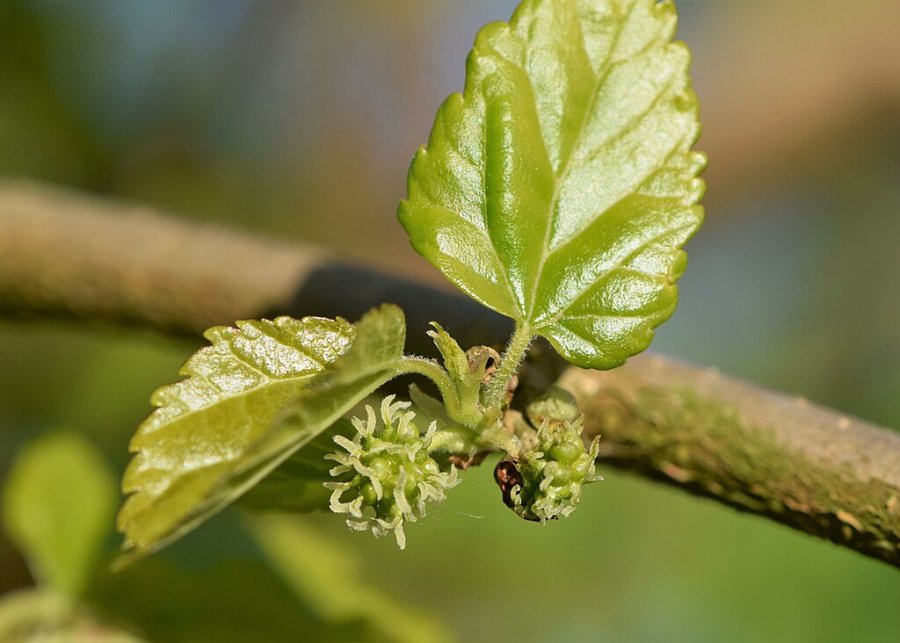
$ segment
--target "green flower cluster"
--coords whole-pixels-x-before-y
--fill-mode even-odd
[[[505,502],[522,518],[543,523],[549,520],[567,516],[573,512],[579,502],[584,484],[603,479],[595,474],[595,460],[599,451],[598,437],[586,448],[582,439],[583,415],[573,420],[566,419],[558,420],[544,418],[537,430],[536,439],[531,447],[523,450],[515,461],[502,461],[494,472],[503,492]]]
[[[423,436],[414,423],[415,414],[408,410],[410,402],[395,401],[392,395],[382,400],[379,419],[371,406],[366,406],[366,420],[352,418],[356,433],[354,440],[338,435],[333,440],[345,450],[325,457],[338,463],[329,473],[340,481],[324,483],[332,491],[330,506],[333,512],[349,514],[347,525],[357,531],[371,530],[378,538],[392,531],[400,548],[405,548],[404,524],[426,516],[426,502],[442,502],[445,498],[445,490],[458,484],[457,471],[451,466],[445,471],[428,453],[437,425],[433,421]]]

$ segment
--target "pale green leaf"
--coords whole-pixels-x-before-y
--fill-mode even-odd
[[[37,581],[71,597],[78,596],[88,583],[109,531],[116,504],[116,481],[103,459],[87,440],[76,433],[61,431],[46,435],[27,445],[17,456],[3,490],[3,518],[9,533],[27,559],[31,571]]]
[[[325,369],[278,412],[265,435],[247,450],[229,473],[203,501],[195,506],[177,536],[205,520],[215,512],[240,497],[292,459],[302,467],[305,457],[301,452],[308,446],[313,447],[312,457],[325,452],[327,442],[322,433],[327,430],[333,435],[340,431],[351,433],[348,425],[334,426],[347,413],[379,387],[403,372],[403,350],[405,342],[405,321],[402,311],[394,305],[383,305],[366,313],[356,325],[354,338],[347,351]],[[270,485],[266,485],[249,503],[256,510],[290,508],[291,502],[263,506],[275,486],[283,485],[287,482],[280,473]],[[320,496],[307,484],[299,480],[305,498],[298,497],[294,509],[301,510],[315,509]]]
[[[469,370],[469,366],[468,359],[465,352],[451,335],[436,322],[431,322],[433,329],[427,332],[428,336],[432,338],[443,359],[444,366],[451,378],[456,382],[461,382],[467,377]]]
[[[488,24],[478,35],[468,61],[465,93],[451,95],[439,110],[428,145],[419,150],[409,171],[408,199],[400,204],[399,216],[415,248],[467,294],[548,339],[570,361],[585,367],[610,368],[648,346],[655,328],[673,313],[677,296],[675,283],[685,266],[684,243],[701,223],[703,182],[697,177],[706,159],[690,149],[699,132],[697,102],[688,79],[689,52],[683,43],[671,42],[677,24],[673,3],[648,0],[525,0],[508,23]]]
[[[141,425],[131,443],[136,455],[126,472],[122,488],[132,493],[119,514],[119,526],[126,536],[126,546],[140,555],[171,543],[240,497],[377,388],[400,372],[406,324],[401,310],[387,304],[364,315],[355,328],[343,320],[278,318],[273,322],[242,322],[236,328],[215,328],[207,334],[214,344],[196,353],[181,370],[189,379],[159,390],[152,400],[162,406]]]
[[[316,426],[321,430],[330,426],[383,384],[404,372],[403,353],[405,341],[405,319],[401,309],[393,305],[384,305],[365,314],[356,325],[356,338],[347,353],[335,365],[333,371],[320,378],[293,403],[287,412],[282,415],[279,426],[271,438],[273,442],[289,441],[294,433],[304,427]]]
[[[456,390],[456,394],[461,406],[466,407],[479,404],[479,395],[489,356],[489,349],[482,347],[475,347],[468,352],[462,350],[456,341],[437,322],[432,322],[433,330],[428,332],[442,356],[444,365]]]
[[[38,582],[71,597],[77,596],[87,587],[109,531],[116,504],[116,482],[103,459],[93,446],[78,434],[66,432],[50,433],[27,445],[17,457],[5,485],[3,496],[3,516],[8,532],[26,558],[32,573]]]
[[[356,338],[350,348],[337,364],[334,375],[330,376],[329,386],[355,381],[368,376],[398,362],[403,356],[406,333],[405,318],[402,310],[395,305],[385,304],[366,313],[356,324]]]
[[[342,418],[294,453],[239,499],[239,506],[243,509],[260,512],[272,511],[298,513],[329,509],[329,499],[332,492],[323,484],[334,480],[329,472],[336,464],[324,457],[337,449],[333,439],[338,434],[351,438],[356,431],[349,419]]]
[[[260,470],[262,460],[272,459],[273,451],[259,447],[287,403],[296,398],[313,378],[327,370],[347,351],[355,335],[352,325],[341,319],[306,318],[299,320],[283,317],[270,321],[239,322],[237,328],[215,327],[205,333],[212,345],[195,353],[180,371],[189,378],[157,390],[151,400],[158,409],[139,426],[129,448],[136,454],[124,474],[123,491],[130,494],[120,512],[118,523],[126,538],[126,547],[141,552],[154,550],[177,538],[233,499],[230,495],[242,492],[231,484],[249,468]]]

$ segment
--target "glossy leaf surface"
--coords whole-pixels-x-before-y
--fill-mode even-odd
[[[405,319],[396,306],[383,306],[366,314],[355,327],[343,320],[278,318],[273,322],[243,322],[236,328],[213,328],[206,334],[214,344],[196,353],[181,371],[190,378],[159,390],[152,400],[161,407],[143,423],[131,443],[137,454],[125,473],[123,487],[130,495],[119,514],[119,526],[126,536],[126,546],[140,553],[155,550],[180,537],[241,496],[334,423],[369,393],[399,373],[405,336]]]
[[[647,0],[525,0],[508,23],[493,23],[483,28],[468,59],[465,93],[451,95],[439,110],[428,144],[419,150],[409,171],[408,199],[400,204],[399,216],[415,248],[467,294],[548,338],[569,361],[585,367],[614,367],[649,344],[654,328],[673,313],[677,295],[675,283],[686,265],[681,246],[701,223],[703,182],[697,178],[706,158],[690,149],[699,132],[696,98],[689,85],[687,47],[672,40],[677,21],[672,3]]]
[[[356,325],[356,338],[348,351],[335,365],[331,372],[326,374],[304,393],[282,416],[273,440],[280,439],[276,436],[281,433],[289,439],[292,434],[304,427],[315,426],[321,431],[337,422],[342,416],[382,385],[403,372],[403,352],[405,341],[405,320],[402,310],[393,305],[383,305],[365,314]]]
[[[126,535],[126,546],[142,551],[155,549],[178,537],[231,499],[231,480],[272,456],[273,451],[260,445],[287,404],[298,396],[314,377],[328,369],[348,350],[355,335],[352,325],[341,319],[306,318],[299,320],[283,317],[274,321],[242,322],[235,328],[218,326],[205,332],[212,345],[195,353],[180,371],[189,378],[157,390],[150,401],[159,408],[140,425],[130,445],[135,455],[123,477],[123,491],[130,494],[120,512],[117,524]]]

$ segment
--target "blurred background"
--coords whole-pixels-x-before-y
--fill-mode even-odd
[[[437,282],[439,275],[411,250],[394,216],[412,154],[427,137],[436,108],[448,93],[462,89],[465,56],[480,25],[509,17],[516,3],[508,0],[224,2],[58,2],[7,0],[0,2],[0,175],[26,177],[151,204],[186,217],[328,246],[344,257]],[[892,427],[900,427],[900,136],[900,4],[895,1],[680,2],[680,36],[694,52],[693,78],[701,102],[704,133],[697,147],[709,153],[707,223],[689,244],[690,266],[682,280],[679,311],[658,333],[652,350],[704,364]],[[607,481],[588,489],[581,509],[566,521],[543,528],[518,520],[501,506],[489,466],[473,471],[428,520],[409,529],[409,549],[349,532],[335,516],[319,515],[303,519],[330,546],[345,548],[363,579],[399,601],[413,605],[456,639],[494,641],[896,641],[900,636],[900,574],[887,566],[775,525],[616,471],[602,471]],[[57,323],[0,320],[0,481],[24,445],[60,427],[86,437],[118,478],[125,463],[127,440],[149,409],[149,392],[168,381],[197,344],[133,330]],[[163,555],[200,575],[258,554],[241,544],[242,523],[226,515]],[[32,582],[14,547],[0,534],[0,593]],[[177,627],[157,637],[178,639]]]

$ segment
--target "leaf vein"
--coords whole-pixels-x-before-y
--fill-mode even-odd
[[[307,358],[320,370],[326,370],[326,365],[321,360],[319,355],[311,353],[308,349],[298,342],[296,336],[289,336],[284,339],[281,335],[286,332],[276,328],[274,332],[268,332],[268,326],[263,326],[260,331],[279,345],[293,350]],[[305,369],[305,373],[314,369]]]
[[[619,16],[614,7],[613,11],[619,19],[608,57],[601,72],[595,76],[588,103],[585,108],[579,128],[575,138],[567,152],[565,162],[557,177],[551,199],[549,203],[541,249],[541,253],[536,271],[534,283],[527,311],[523,311],[529,318],[533,316],[537,298],[538,287],[548,256],[549,244],[553,223],[562,185],[571,168],[573,157],[582,139],[588,121],[595,105],[601,87],[608,77],[614,65],[614,53],[618,48],[620,40],[626,24],[633,14],[636,3],[633,3],[624,16]],[[584,33],[580,32],[581,40],[580,45],[585,56],[590,60],[590,54],[587,49]]]
[[[579,162],[584,163],[589,163],[596,159],[601,153],[622,140],[657,111],[663,103],[663,99],[671,98],[669,92],[680,80],[677,75],[673,75],[673,79],[654,97],[647,109],[638,114],[627,123],[622,126],[612,137],[601,143],[595,148],[589,151],[588,155]],[[664,163],[671,158],[671,154],[668,154]]]
[[[684,142],[687,137],[678,140],[671,150],[667,153],[663,161],[640,180],[635,187],[605,209],[588,218],[588,222],[572,234],[568,239],[555,249],[549,251],[549,257],[557,254],[576,241],[605,213],[613,209],[632,196],[659,174],[669,169],[669,163],[675,155],[679,153]],[[650,194],[643,195],[664,202],[673,199],[668,196],[658,196]]]
[[[576,304],[596,285],[610,275],[614,271],[622,268],[628,261],[632,259],[640,252],[660,239],[668,235],[686,230],[693,227],[693,223],[689,223],[673,228],[668,228],[656,235],[654,235],[636,247],[623,257],[617,261],[609,268],[593,279],[591,284],[577,292],[568,305],[539,327],[546,327],[558,323],[561,318],[568,317],[566,311]]]

